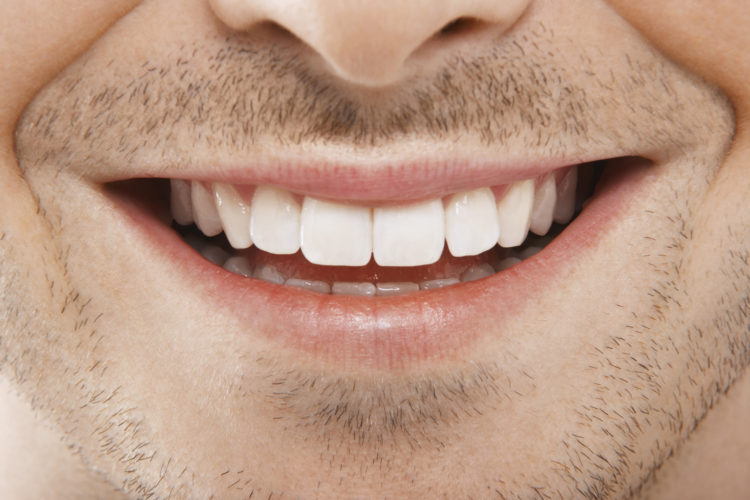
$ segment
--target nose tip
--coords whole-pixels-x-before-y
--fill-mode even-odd
[[[456,20],[471,19],[484,28],[499,34],[514,24],[528,6],[530,0],[314,0],[210,0],[211,6],[219,19],[234,30],[251,30],[255,25],[270,21],[280,25],[304,42],[325,61],[333,74],[346,81],[365,86],[383,86],[396,82],[404,72],[411,58],[427,41],[436,36],[448,25],[454,33],[462,24],[455,24]],[[439,53],[449,52],[453,42],[439,44]]]

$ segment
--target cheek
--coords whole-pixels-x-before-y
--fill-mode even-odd
[[[750,3],[745,0],[660,0],[656,2],[649,0],[609,0],[610,4],[629,22],[645,36],[662,52],[690,70],[722,88],[731,98],[739,114],[746,116],[750,108],[750,54],[746,49],[750,44]]]

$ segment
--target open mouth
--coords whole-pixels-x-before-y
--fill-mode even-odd
[[[498,186],[488,186],[415,202],[374,204],[320,199],[265,185],[255,186],[176,179],[160,185],[154,196],[163,199],[169,198],[169,220],[183,240],[210,262],[236,275],[322,294],[367,296],[372,297],[401,295],[442,288],[491,276],[507,269],[538,253],[580,213],[586,200],[590,198],[607,162],[599,161],[557,169],[542,176]],[[157,209],[164,214],[166,207],[162,206]]]
[[[225,179],[141,179],[113,182],[106,185],[137,226],[143,227],[155,247],[163,249],[171,267],[195,286],[196,293],[235,316],[243,324],[273,341],[351,366],[370,366],[391,369],[416,361],[454,356],[488,331],[497,330],[498,323],[488,311],[501,308],[505,322],[576,263],[622,213],[652,163],[641,157],[619,157],[557,168],[511,182],[453,192],[416,201],[362,200],[318,196],[272,184],[230,183]]]

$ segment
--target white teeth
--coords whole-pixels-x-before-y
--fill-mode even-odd
[[[543,181],[537,189],[534,196],[534,204],[531,215],[530,226],[530,230],[537,235],[542,236],[548,232],[552,224],[554,211],[556,203],[557,191],[554,175],[548,175]]]
[[[249,189],[216,182],[208,190],[204,183],[196,181],[171,180],[170,202],[174,219],[177,223],[185,225],[193,221],[206,236],[215,236],[223,230],[231,246],[240,250],[254,245],[268,253],[284,255],[301,251],[309,263],[330,266],[366,266],[373,257],[377,265],[407,267],[433,264],[441,258],[445,245],[454,257],[477,255],[489,250],[496,244],[507,248],[523,246],[530,230],[541,237],[547,234],[553,222],[567,223],[573,217],[576,205],[577,166],[565,170],[559,182],[555,173],[548,174],[537,184],[535,178],[516,182],[508,187],[501,199],[497,200],[492,189],[487,187],[459,192],[446,197],[399,205],[369,207],[364,205],[328,201],[308,196],[303,199],[285,190],[270,186],[258,186],[250,200]],[[433,282],[409,283],[407,288],[447,286],[440,280]],[[467,273],[464,279],[476,279],[489,269]],[[247,275],[245,265],[231,262],[230,267],[240,265],[236,273]],[[293,282],[292,286],[311,287],[310,283]],[[256,269],[252,274],[262,273],[269,276],[269,271]],[[277,283],[281,278],[275,275],[268,279]],[[378,294],[389,294],[388,290],[377,289]],[[505,258],[519,255],[506,252]],[[344,282],[339,288],[352,284]]]
[[[221,183],[213,183],[215,203],[216,207],[219,216],[226,236],[231,246],[237,249],[244,249],[250,247],[252,243],[249,226],[250,222],[250,208],[249,203],[245,202],[235,188],[229,184]]]
[[[353,205],[347,205],[320,200],[306,196],[303,203],[301,218],[300,241],[302,252],[309,262],[322,265],[363,266],[369,262],[372,251],[372,213],[369,207]]]
[[[380,266],[414,266],[431,264],[437,261],[441,256],[445,241],[445,228],[443,203],[439,198],[428,201],[407,205],[388,207],[378,207],[373,210],[373,252],[375,260]]]
[[[250,228],[250,236],[255,245],[260,249],[270,253],[279,254],[295,254],[299,249],[300,217],[300,205],[292,194],[284,190],[267,186],[259,186],[255,191],[251,205]]]
[[[445,238],[451,254],[457,256],[477,255],[491,248],[497,244],[499,234],[497,209],[494,195],[489,187],[453,194],[445,204]]]
[[[419,290],[419,286],[417,283],[409,282],[385,283],[379,283],[376,284],[376,295],[381,296],[390,296],[406,294],[415,292]]]
[[[466,282],[478,280],[495,274],[495,270],[490,264],[484,263],[485,264],[476,265],[472,266],[464,272],[461,276],[461,281]]]
[[[300,279],[294,278],[286,280],[285,285],[291,286],[324,294],[329,294],[331,291],[331,287],[328,283],[321,281]]]
[[[366,282],[334,282],[330,291],[335,295],[349,295],[370,296],[374,296],[376,293],[376,287],[372,283]]]
[[[571,167],[560,182],[557,189],[557,200],[554,212],[554,221],[560,224],[567,224],[572,218],[575,212],[575,208],[577,181],[577,167]]]
[[[497,205],[499,232],[498,243],[503,247],[509,248],[521,245],[526,238],[528,233],[534,201],[534,179],[529,179],[512,184]]]
[[[460,280],[457,278],[446,278],[442,279],[438,279],[425,281],[419,284],[422,290],[428,290],[441,288],[452,285],[460,283]]]
[[[171,210],[174,220],[181,225],[190,225],[193,221],[193,217],[190,182],[178,179],[172,179],[170,182],[170,200]]]
[[[222,229],[222,224],[215,206],[213,197],[213,193],[209,192],[200,182],[192,181],[191,186],[191,199],[193,210],[193,216],[198,227],[205,235],[210,237],[221,233]]]

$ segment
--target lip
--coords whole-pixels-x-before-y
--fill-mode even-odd
[[[582,264],[602,236],[612,229],[645,178],[651,163],[640,158],[627,158],[613,161],[618,164],[606,169],[595,194],[580,215],[539,253],[515,266],[483,279],[434,290],[393,297],[364,297],[319,294],[233,274],[207,261],[184,242],[178,235],[143,206],[125,197],[115,197],[115,201],[133,224],[143,232],[147,241],[167,254],[169,265],[190,270],[189,281],[208,300],[208,307],[234,317],[253,335],[263,335],[269,342],[348,369],[400,370],[422,362],[457,359],[489,332],[499,331],[533,299],[564,276],[568,267]]]
[[[213,152],[209,153],[197,151],[190,164],[175,165],[153,164],[148,161],[128,167],[127,175],[120,168],[105,168],[85,175],[90,180],[101,184],[132,178],[167,178],[249,185],[272,185],[300,195],[311,195],[319,198],[370,203],[410,201],[445,196],[462,190],[490,186],[502,186],[516,181],[541,177],[552,171],[559,171],[566,167],[597,161],[607,157],[623,157],[632,153],[625,151],[603,153],[599,151],[583,152],[576,151],[561,157],[546,157],[538,152],[526,152],[535,159],[521,158],[509,152],[501,162],[480,157],[468,161],[465,155],[431,153],[423,155],[417,154],[418,161],[404,161],[401,154],[368,157],[365,153],[335,153],[336,161],[325,160],[332,151],[306,152],[288,152],[284,155],[259,153],[253,156],[252,167],[248,167],[248,161],[230,153]],[[427,144],[419,144],[420,149],[428,148]]]

